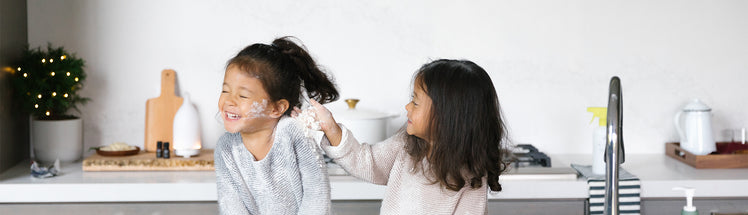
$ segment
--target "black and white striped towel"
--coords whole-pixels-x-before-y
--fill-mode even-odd
[[[641,182],[637,177],[621,168],[619,178],[619,214],[636,215],[641,214],[640,205]],[[591,215],[600,214],[604,214],[605,176],[603,175],[594,175],[591,170],[591,166],[587,165],[582,165],[572,164],[571,166],[584,176],[587,178],[589,189],[589,211]]]

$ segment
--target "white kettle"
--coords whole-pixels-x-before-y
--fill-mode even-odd
[[[711,123],[711,108],[706,105],[697,99],[694,99],[675,115],[675,123],[676,129],[680,137],[680,147],[689,152],[696,155],[706,155],[715,151],[716,147],[713,135]]]

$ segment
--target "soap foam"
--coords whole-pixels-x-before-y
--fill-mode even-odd
[[[268,101],[264,99],[259,102],[255,101],[254,100],[250,106],[250,110],[242,115],[240,120],[247,120],[264,117],[269,117],[269,115],[265,113],[266,108],[268,105]],[[224,117],[227,113],[227,112],[218,110],[215,115],[214,117],[217,122],[221,124],[225,124]]]
[[[256,118],[267,117],[270,115],[265,114],[266,107],[268,106],[268,102],[266,99],[262,99],[262,101],[261,102],[253,101],[254,102],[250,105],[250,109],[247,113],[246,112],[244,117],[241,117],[246,120]]]
[[[300,97],[299,99],[301,107],[300,109],[302,110],[297,117],[297,121],[300,122],[305,130],[306,137],[309,138],[313,137],[313,131],[320,131],[321,129],[320,122],[316,118],[315,108],[311,104],[311,100],[308,96],[308,94],[305,87],[302,84],[300,91]]]
[[[319,164],[321,169],[326,165],[322,156],[323,153],[320,147],[319,142],[316,141],[314,137],[317,132],[321,130],[320,122],[316,119],[316,115],[315,108],[309,102],[308,96],[307,99],[302,101],[302,111],[295,117],[295,121],[300,124],[304,131],[305,140],[310,146],[314,151],[317,159],[323,161]],[[306,96],[305,90],[301,92]],[[306,102],[306,104],[303,103]]]
[[[309,108],[300,112],[298,117],[297,117],[304,126],[306,128],[317,131],[321,130],[320,122],[316,120],[316,115],[314,106]]]

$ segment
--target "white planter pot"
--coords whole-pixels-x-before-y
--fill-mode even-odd
[[[35,156],[35,160],[42,163],[51,164],[58,158],[61,162],[73,162],[81,159],[83,152],[83,126],[82,119],[78,118],[77,119],[61,120],[39,120],[33,119],[31,123],[31,142]]]

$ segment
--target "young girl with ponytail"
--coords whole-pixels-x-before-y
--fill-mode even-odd
[[[304,91],[308,92],[307,96],[323,103],[335,101],[339,94],[329,77],[321,71],[306,50],[292,41],[288,36],[274,40],[271,44],[253,44],[243,49],[227,63],[221,95],[218,103],[220,114],[227,132],[218,141],[215,151],[215,166],[217,177],[218,203],[221,214],[330,214],[330,190],[326,167],[320,153],[304,134],[306,128],[289,116],[294,107],[300,107],[300,98],[304,98]]]

